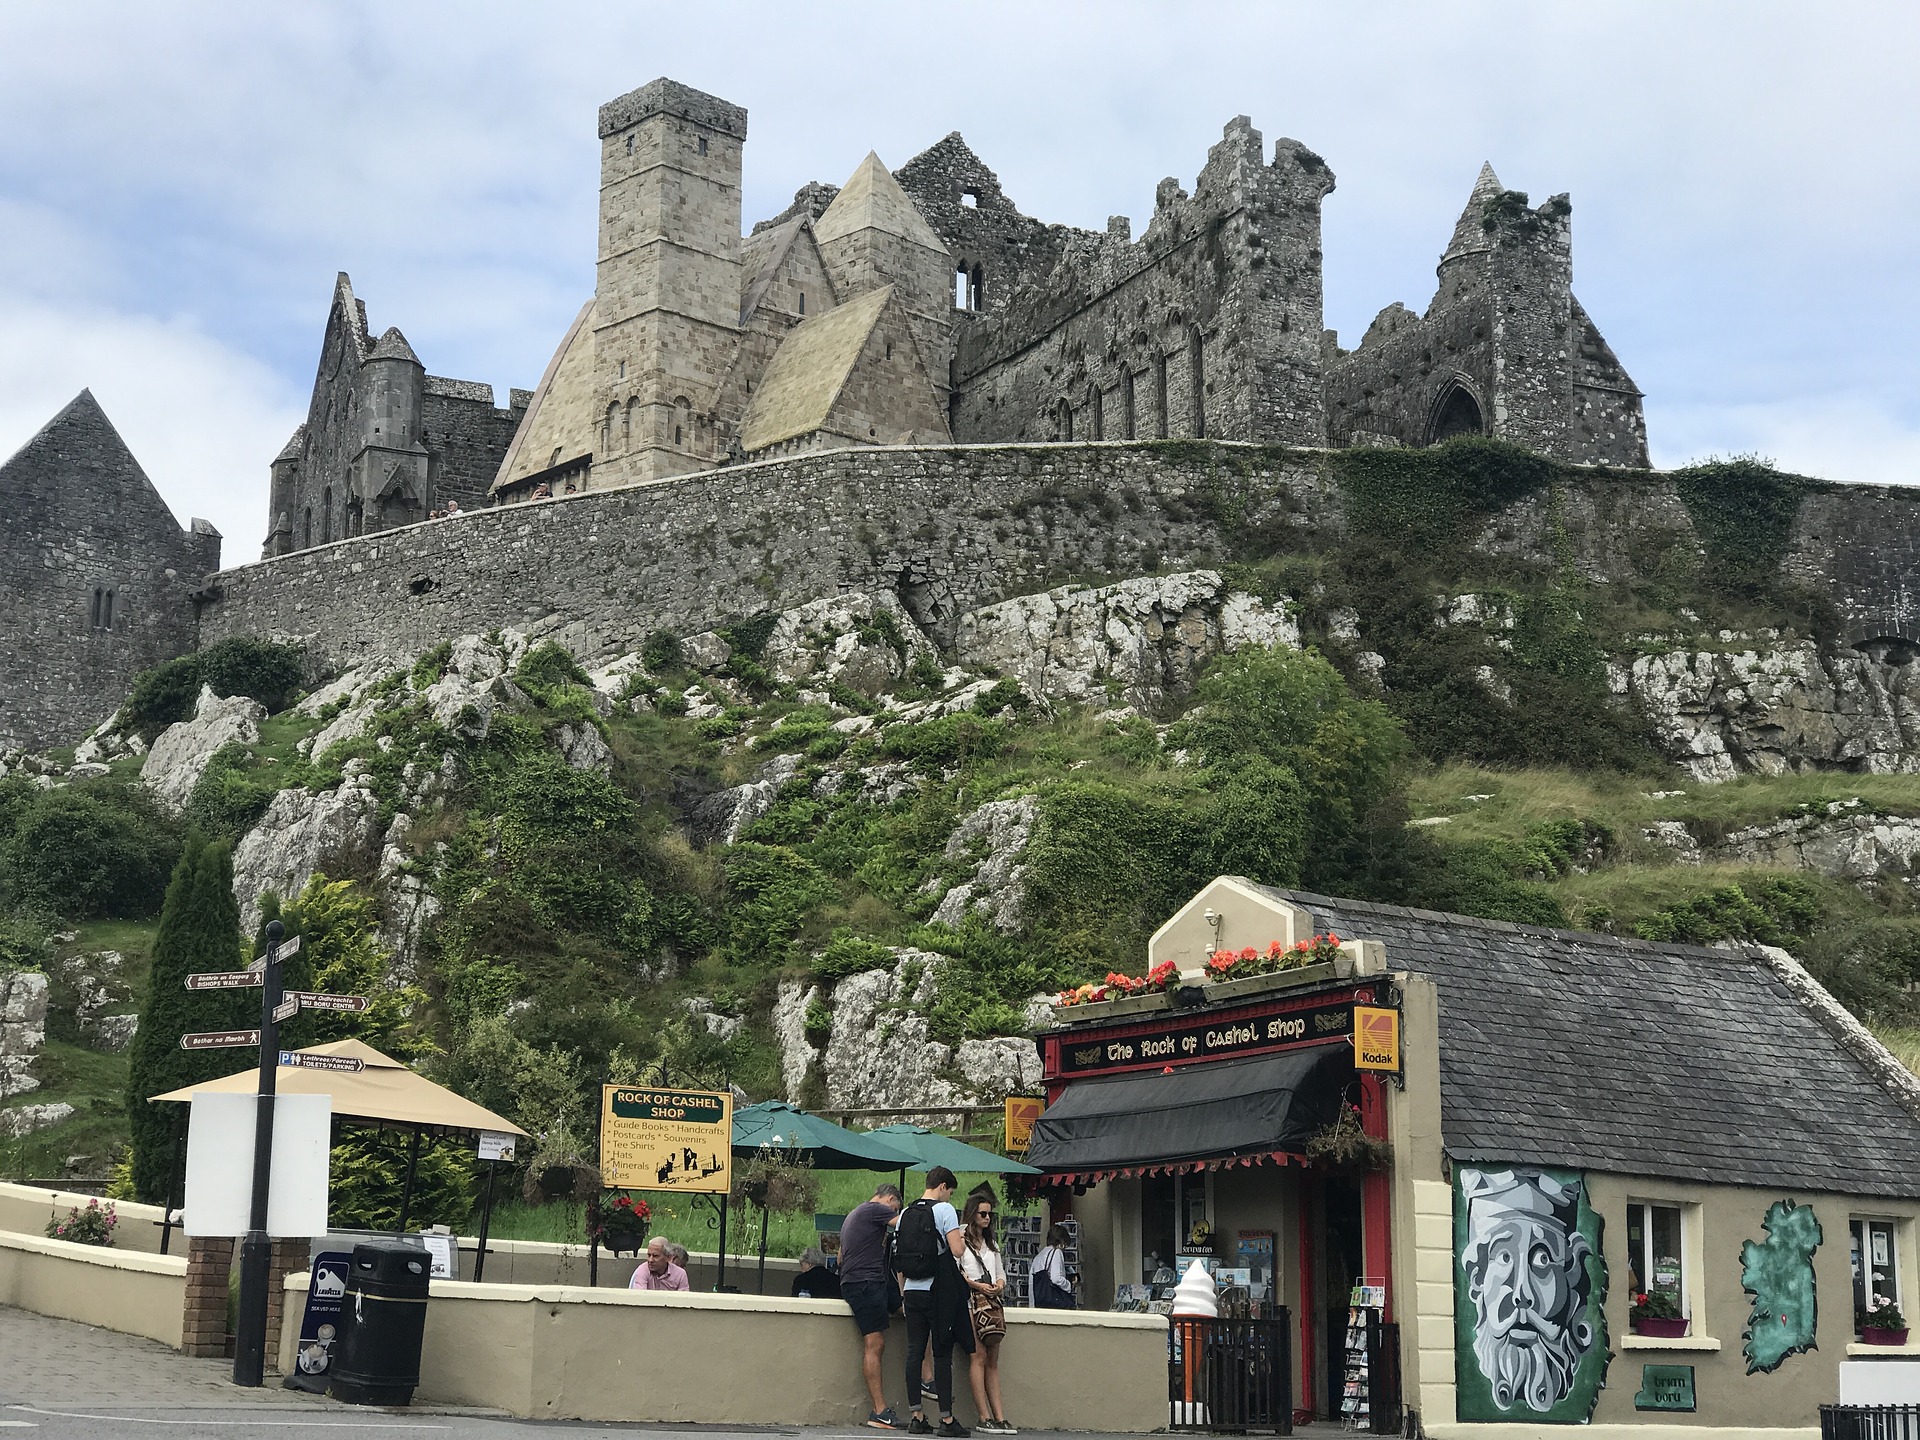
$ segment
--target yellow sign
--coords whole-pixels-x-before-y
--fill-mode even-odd
[[[1354,1066],[1360,1070],[1398,1073],[1401,1068],[1400,1041],[1400,1016],[1397,1010],[1356,1005],[1353,1010],[1354,1024]]]
[[[633,1086],[605,1085],[603,1089],[600,1165],[604,1187],[669,1191],[726,1193],[731,1185],[731,1094]]]
[[[1041,1099],[1029,1097],[1008,1097],[1004,1102],[1004,1126],[1005,1148],[1009,1154],[1023,1154],[1028,1150],[1033,1126],[1044,1111],[1044,1103]]]

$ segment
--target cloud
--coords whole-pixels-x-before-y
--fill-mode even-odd
[[[304,416],[305,395],[297,395],[272,370],[185,324],[121,313],[0,304],[0,457],[11,455],[82,389],[90,388],[183,527],[193,515],[208,519],[222,532],[224,564],[256,559],[265,527],[265,481],[268,464]]]

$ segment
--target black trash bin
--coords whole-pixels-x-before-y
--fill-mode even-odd
[[[407,1405],[418,1383],[432,1256],[423,1248],[396,1240],[375,1240],[355,1245],[341,1313],[341,1333],[330,1373],[328,1393],[337,1400],[356,1404]]]

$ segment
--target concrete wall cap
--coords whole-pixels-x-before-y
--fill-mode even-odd
[[[184,1277],[188,1267],[186,1256],[158,1255],[51,1239],[7,1231],[0,1231],[0,1248],[45,1255],[59,1259],[79,1261],[107,1268]]]

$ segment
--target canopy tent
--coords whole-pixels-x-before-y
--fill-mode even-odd
[[[509,1120],[424,1078],[393,1058],[360,1041],[345,1039],[303,1049],[296,1053],[360,1059],[364,1068],[354,1072],[285,1065],[276,1066],[275,1086],[277,1094],[330,1096],[334,1117],[377,1125],[403,1127],[413,1132],[397,1230],[404,1232],[409,1215],[422,1136],[498,1132],[525,1138],[527,1133]],[[149,1098],[157,1102],[190,1102],[195,1092],[258,1094],[259,1066],[218,1079],[187,1086]],[[490,1162],[474,1279],[482,1276],[493,1201],[496,1169]]]
[[[1298,1155],[1311,1135],[1337,1116],[1342,1087],[1351,1074],[1351,1052],[1342,1045],[1328,1045],[1164,1072],[1146,1071],[1072,1083],[1035,1123],[1028,1156],[1048,1173],[1066,1179],[1093,1179],[1141,1168],[1196,1168],[1219,1161]]]
[[[781,1101],[764,1101],[734,1112],[731,1149],[738,1155],[750,1155],[768,1149],[784,1158],[802,1160],[816,1169],[862,1169],[884,1171],[917,1165],[917,1157],[899,1144],[879,1137],[878,1132],[855,1132]]]
[[[391,1057],[358,1040],[346,1039],[307,1048],[296,1053],[361,1059],[365,1069],[349,1072],[283,1065],[277,1068],[276,1087],[279,1094],[330,1095],[335,1116],[396,1125],[437,1133],[502,1132],[524,1138],[528,1133],[507,1119],[428,1080]],[[216,1080],[198,1083],[149,1098],[161,1102],[189,1102],[195,1092],[255,1094],[258,1089],[258,1066]]]

